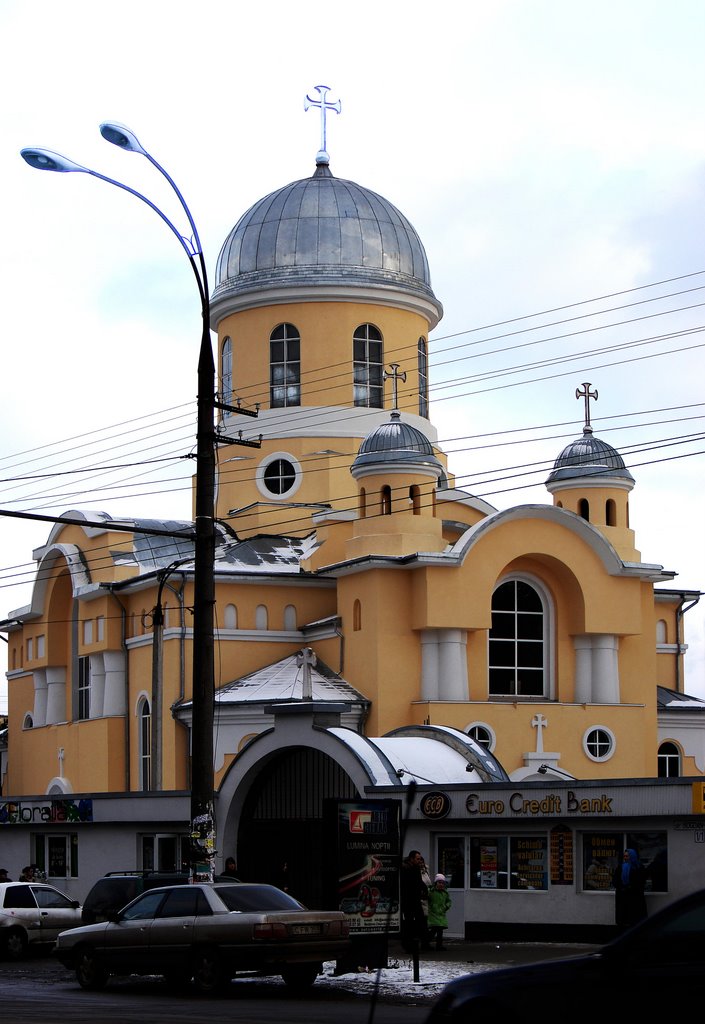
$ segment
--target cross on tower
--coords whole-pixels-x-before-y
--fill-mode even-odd
[[[304,100],[304,111],[308,110],[311,106],[320,108],[321,126],[321,143],[319,151],[316,156],[316,165],[328,165],[330,161],[329,155],[326,148],[326,113],[328,109],[340,114],[341,110],[341,101],[331,102],[326,100],[326,95],[330,87],[323,85],[319,85],[314,87],[320,95],[320,99],[316,100],[307,95]]]
[[[592,434],[592,428],[590,418],[590,399],[598,400],[598,390],[590,391],[591,383],[583,383],[582,390],[578,388],[575,394],[576,399],[584,398],[585,408],[585,424],[583,429],[583,433],[588,434]]]
[[[392,379],[393,410],[398,410],[398,381],[406,382],[407,376],[405,371],[399,372],[399,363],[391,363],[391,372],[383,371],[383,380]]]

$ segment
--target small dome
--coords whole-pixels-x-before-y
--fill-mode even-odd
[[[555,461],[553,470],[547,480],[547,485],[567,480],[602,476],[612,479],[617,478],[633,485],[634,479],[626,467],[623,459],[616,449],[600,439],[593,436],[590,428],[586,428],[582,436],[566,446]]]
[[[275,301],[277,292],[307,287],[318,289],[366,288],[404,295],[412,305],[422,307],[434,327],[443,311],[431,288],[428,261],[419,236],[405,216],[386,199],[354,182],[333,177],[327,165],[319,165],[313,176],[291,183],[256,202],[240,219],[225,240],[218,259],[212,303],[217,317],[256,301]]]
[[[401,421],[400,413],[396,410],[391,413],[390,420],[376,427],[362,443],[350,471],[355,477],[361,472],[401,463],[406,465],[432,471],[439,477],[444,469],[434,453],[432,444],[422,432],[409,424]]]

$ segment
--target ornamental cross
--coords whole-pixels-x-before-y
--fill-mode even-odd
[[[585,408],[585,424],[583,430],[584,433],[592,433],[592,429],[590,417],[590,399],[598,400],[598,392],[595,388],[594,392],[590,390],[590,383],[583,383],[582,390],[578,388],[575,394],[576,399],[584,398]]]
[[[537,734],[536,753],[543,753],[543,740],[542,731],[548,724],[546,717],[541,714],[536,714],[531,721],[531,726],[537,729]]]
[[[341,101],[331,102],[326,99],[326,94],[331,88],[322,84],[314,87],[320,95],[320,99],[313,99],[307,95],[304,100],[304,111],[308,110],[311,106],[320,108],[321,128],[321,143],[319,151],[316,156],[316,165],[329,164],[330,160],[326,147],[327,142],[326,137],[326,114],[329,109],[339,114],[341,111]]]
[[[383,371],[383,380],[392,379],[393,410],[398,410],[398,381],[406,382],[407,376],[405,371],[399,372],[399,363],[391,363],[391,372]]]

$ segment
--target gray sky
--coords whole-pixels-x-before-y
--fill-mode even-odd
[[[23,145],[43,145],[141,190],[176,219],[178,212],[166,185],[145,160],[104,143],[97,124],[110,118],[126,123],[179,183],[198,225],[212,281],[219,248],[236,219],[260,196],[313,172],[320,127],[315,111],[303,112],[303,97],[324,82],[342,102],[342,114],[330,116],[328,142],[333,173],[382,193],[403,211],[422,236],[445,317],[431,337],[432,416],[461,483],[498,507],[551,500],[543,486],[550,462],[583,425],[574,389],[589,380],[600,395],[592,410],[595,433],[621,450],[638,483],[631,499],[632,521],[643,558],[679,572],[672,586],[705,590],[703,332],[705,292],[705,134],[703,130],[705,6],[697,0],[599,0],[589,5],[556,0],[372,3],[308,7],[275,1],[252,6],[215,1],[0,2],[1,170],[5,191],[1,324],[4,350],[0,408],[0,508],[56,514],[74,508],[169,517],[190,516],[189,463],[174,457],[192,451],[200,309],[190,268],[175,239],[154,214],[130,196],[85,175],[38,174],[18,157]],[[44,542],[50,527],[2,518],[0,522],[0,605],[5,615],[28,600],[32,550]],[[705,697],[705,600],[687,616],[687,691]],[[90,473],[40,477],[88,466]]]

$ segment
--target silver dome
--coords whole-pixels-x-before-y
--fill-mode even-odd
[[[401,420],[399,412],[395,410],[391,414],[390,420],[376,427],[362,443],[351,467],[351,473],[355,476],[357,471],[380,468],[386,465],[403,463],[408,465],[411,470],[414,466],[431,469],[439,475],[443,472],[442,465],[434,454],[432,444],[422,432]]]
[[[213,304],[222,315],[241,296],[308,286],[338,289],[342,287],[381,289],[407,294],[432,312],[435,325],[443,312],[431,289],[428,261],[421,240],[412,225],[388,200],[353,182],[332,176],[328,165],[319,165],[313,176],[286,185],[255,203],[240,219],[223,244],[217,263]]]
[[[571,442],[563,450],[555,461],[553,470],[547,479],[547,484],[573,479],[602,476],[621,479],[633,483],[634,479],[626,467],[623,459],[617,450],[602,440],[593,436],[590,430],[586,429],[581,437]]]

